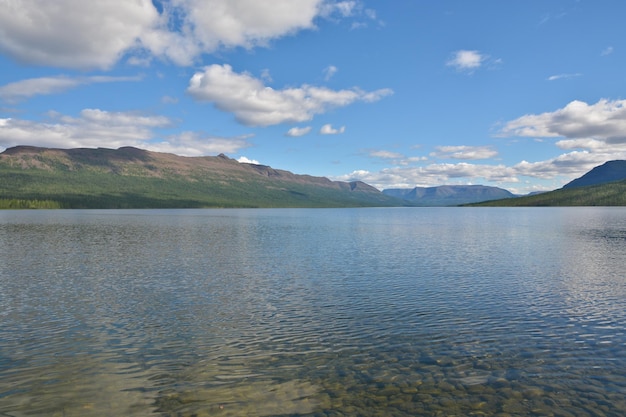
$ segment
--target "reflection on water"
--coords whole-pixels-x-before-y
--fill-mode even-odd
[[[56,211],[0,212],[0,416],[222,416],[454,415],[621,416],[626,414],[626,276],[626,209],[604,208],[552,209],[436,209]]]

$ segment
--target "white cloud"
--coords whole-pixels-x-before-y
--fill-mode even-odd
[[[51,121],[45,123],[16,119],[4,119],[4,123],[0,124],[0,146],[8,147],[20,144],[28,144],[36,146],[71,148],[76,147],[117,147],[142,143],[152,138],[152,128],[167,127],[170,123],[169,119],[162,116],[147,116],[130,113],[110,113],[95,109],[84,109],[79,117],[75,118],[54,113],[50,113]]]
[[[479,68],[482,64],[488,57],[475,50],[461,50],[454,52],[452,57],[447,61],[446,65],[453,67],[460,71],[472,71]]]
[[[9,102],[16,102],[38,95],[56,94],[76,87],[82,85],[98,83],[138,81],[142,80],[140,76],[124,77],[100,76],[75,77],[56,76],[52,77],[44,77],[27,79],[0,86],[0,99]]]
[[[574,139],[590,138],[610,144],[617,144],[626,143],[626,100],[617,100],[611,101],[604,99],[590,105],[581,101],[572,101],[563,108],[552,112],[532,115],[526,115],[505,124],[504,128],[500,132],[500,136],[549,137],[562,137]]]
[[[556,146],[561,149],[571,150],[572,149],[583,149],[600,150],[608,148],[605,142],[599,140],[593,139],[583,138],[585,139],[568,139],[560,140],[556,142]]]
[[[301,137],[311,132],[312,127],[308,126],[306,127],[301,127],[303,128],[298,127],[294,127],[288,130],[288,131],[285,136],[294,137]]]
[[[397,166],[374,172],[363,170],[358,170],[332,179],[345,181],[361,180],[379,189],[392,188],[412,188],[416,186],[428,187],[433,186],[457,184],[481,184],[497,186],[517,192],[524,193],[537,190],[536,185],[542,183],[551,185],[538,188],[543,190],[559,188],[566,183],[608,160],[626,157],[626,149],[622,153],[610,157],[605,154],[596,154],[584,151],[577,151],[561,155],[547,160],[535,162],[522,161],[512,166],[500,164],[493,165],[485,164],[460,163],[454,164],[442,163],[416,167],[412,166],[408,167]],[[523,186],[523,178],[533,178],[533,186]]]
[[[525,136],[541,140],[551,138],[561,138],[554,142],[556,148],[567,152],[548,159],[537,161],[521,161],[512,165],[497,164],[453,163],[434,163],[422,165],[426,157],[408,157],[398,152],[383,150],[368,150],[367,155],[393,165],[378,171],[356,170],[348,174],[333,177],[332,179],[345,181],[360,180],[372,185],[379,189],[392,188],[411,188],[417,186],[435,186],[447,184],[481,184],[497,186],[519,193],[559,188],[597,166],[609,160],[626,158],[626,100],[601,100],[594,104],[574,101],[557,111],[534,115],[526,115],[505,124],[498,136]],[[439,158],[464,159],[489,159],[498,155],[498,151],[490,146],[437,146],[431,156]],[[334,129],[329,124],[327,129]]]
[[[288,0],[270,0],[266,1],[252,0],[179,0],[173,3],[179,9],[175,12],[183,15],[185,30],[192,34],[193,39],[202,51],[211,52],[223,46],[228,47],[242,46],[248,48],[260,45],[265,45],[269,40],[304,29],[314,28],[313,21],[320,11],[321,0],[302,0],[295,2]]]
[[[89,69],[96,68],[107,69],[113,66],[125,52],[140,45],[140,37],[157,24],[160,16],[150,0],[129,1],[125,0],[92,1],[72,0],[38,1],[22,1],[0,0],[0,50],[23,63],[71,68]]]
[[[244,156],[242,156],[237,159],[237,161],[240,163],[245,163],[258,165],[260,164],[259,161],[255,160],[252,160]]]
[[[212,53],[222,48],[266,46],[272,40],[307,29],[315,29],[315,18],[337,16],[342,19],[353,15],[360,5],[358,1],[294,0],[162,0],[158,10],[151,0],[120,0],[94,1],[73,0],[31,1],[0,0],[0,50],[22,63],[81,69],[108,69],[125,56],[132,65],[144,65],[150,62],[151,56],[164,57],[179,65],[190,65],[203,53]]]
[[[311,120],[316,114],[321,114],[332,108],[346,106],[356,101],[373,102],[393,93],[388,89],[383,89],[372,92],[365,92],[357,89],[336,91],[327,88],[304,85],[298,88],[289,88],[278,90],[265,86],[262,81],[246,73],[234,73],[230,65],[212,65],[193,75],[190,81],[187,91],[195,100],[211,102],[220,110],[233,113],[240,123],[250,126],[266,126],[284,123],[298,123]]]
[[[582,76],[582,74],[580,73],[563,73],[565,74],[561,74],[553,75],[547,78],[548,81],[553,81],[561,79],[567,79],[574,78]]]
[[[469,159],[471,160],[486,159],[494,157],[498,155],[497,151],[491,147],[487,146],[439,146],[435,147],[436,151],[431,153],[431,156],[444,159]]]
[[[342,181],[361,180],[379,189],[392,188],[411,188],[417,186],[435,186],[447,184],[465,184],[476,181],[481,182],[485,181],[498,183],[505,182],[518,182],[513,169],[502,165],[480,165],[464,163],[456,164],[432,164],[421,167],[399,167],[387,168],[377,172],[372,172],[361,170],[355,171],[349,174],[334,178]]]
[[[230,138],[224,138],[205,135],[197,132],[185,132],[167,137],[163,140],[158,140],[158,129],[171,127],[171,119],[163,116],[147,115],[131,112],[109,112],[98,109],[84,109],[77,118],[53,112],[49,113],[50,121],[40,122],[12,118],[0,119],[0,146],[5,148],[25,144],[36,146],[61,148],[98,147],[117,148],[123,146],[132,146],[162,152],[169,152],[181,155],[195,156],[216,153],[234,153],[243,148],[250,146],[247,140],[249,136]]]
[[[626,100],[601,100],[592,105],[579,101],[573,101],[560,110],[534,115],[526,115],[505,124],[499,133],[500,136],[518,136],[536,138],[562,138],[555,142],[556,147],[567,152],[545,160],[531,162],[523,160],[511,166],[465,163],[449,164],[445,163],[422,166],[396,166],[375,172],[360,170],[335,178],[343,180],[362,180],[380,189],[389,188],[410,188],[416,186],[434,186],[446,184],[480,183],[500,186],[521,193],[537,190],[538,184],[543,184],[543,189],[555,189],[580,176],[597,166],[609,160],[626,159]],[[491,158],[497,152],[489,147],[451,146],[439,146],[432,156],[471,159]],[[370,155],[383,158],[397,156],[390,152],[378,151]],[[524,178],[533,178],[532,185],[525,185]]]
[[[582,151],[575,151],[563,154],[547,160],[534,162],[522,161],[512,167],[519,176],[525,176],[540,179],[547,179],[560,178],[562,185],[582,175],[597,166],[609,160],[626,158],[626,147],[623,147],[621,152],[610,153]]]
[[[341,134],[345,132],[345,126],[343,126],[337,129],[333,128],[331,124],[326,124],[322,126],[320,130],[320,134],[326,135],[330,135]]]

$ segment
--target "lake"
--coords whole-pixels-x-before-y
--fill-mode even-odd
[[[530,416],[626,416],[626,208],[379,208],[347,209],[99,210],[0,211],[0,416]]]

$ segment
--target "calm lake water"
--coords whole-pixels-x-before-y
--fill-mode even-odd
[[[505,416],[626,416],[626,208],[396,208],[362,209],[0,211],[0,416]]]

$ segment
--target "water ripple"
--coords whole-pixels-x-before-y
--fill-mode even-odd
[[[0,215],[0,415],[128,416],[257,415],[481,415],[535,415],[622,416],[626,411],[626,283],[623,275],[626,214],[623,210],[546,210],[401,209],[389,210],[62,211]]]

